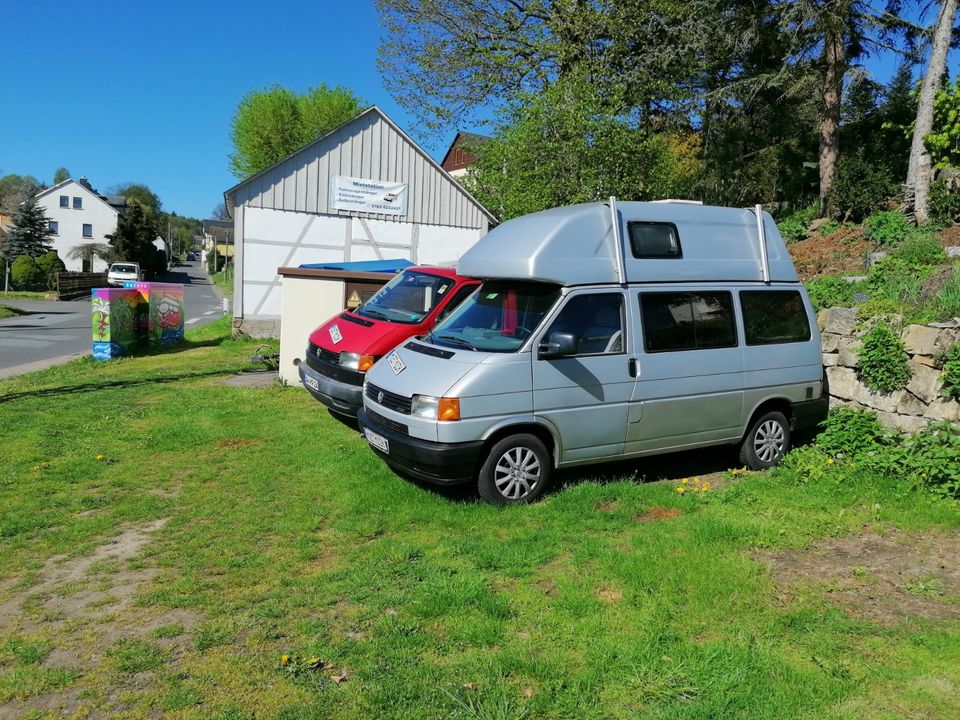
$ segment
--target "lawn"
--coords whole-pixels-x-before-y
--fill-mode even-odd
[[[0,305],[0,319],[5,319],[18,316],[23,314],[21,310],[1,304]]]
[[[959,506],[916,490],[908,478],[870,477],[840,462],[761,473],[711,472],[729,456],[705,453],[559,475],[559,486],[533,506],[498,508],[480,504],[470,492],[435,492],[394,476],[365,446],[356,430],[332,418],[298,387],[227,387],[222,380],[247,367],[255,342],[224,339],[222,321],[194,333],[183,350],[102,364],[87,360],[0,383],[0,425],[4,458],[0,471],[0,716],[83,717],[94,709],[119,717],[246,718],[954,718],[960,716]]]
[[[219,290],[222,295],[231,299],[233,298],[234,282],[234,269],[232,264],[225,267],[223,271],[214,273],[210,275],[212,281]]]

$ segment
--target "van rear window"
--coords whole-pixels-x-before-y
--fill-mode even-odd
[[[679,292],[675,293],[641,293],[640,298],[645,346],[648,353],[731,347],[736,346],[737,340],[732,308],[732,298],[730,292]]]
[[[628,223],[628,231],[633,257],[640,259],[671,258],[682,258],[682,251],[676,226],[670,223],[663,223],[634,221]]]
[[[803,342],[810,340],[811,333],[806,311],[801,295],[798,291],[740,291],[740,300],[744,324],[746,345],[760,345],[784,343]]]

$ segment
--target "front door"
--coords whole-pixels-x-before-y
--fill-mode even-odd
[[[533,355],[534,413],[550,421],[560,433],[562,447],[561,462],[616,456],[622,453],[625,439],[628,406],[635,382],[630,372],[625,316],[625,297],[622,291],[582,291],[568,296],[564,305],[538,340],[538,345],[546,343],[554,332],[572,333],[576,339],[575,355],[558,358],[541,358],[536,346]]]

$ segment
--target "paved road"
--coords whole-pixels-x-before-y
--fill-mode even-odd
[[[64,302],[28,300],[2,300],[3,304],[23,310],[25,314],[0,321],[0,378],[44,368],[80,356],[89,354],[91,350],[91,314],[89,297],[80,300]],[[191,262],[178,267],[158,280],[185,284],[186,327],[195,327],[216,319],[222,315],[222,298],[206,276],[199,262]]]

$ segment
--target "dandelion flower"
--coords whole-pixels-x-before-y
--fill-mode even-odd
[[[104,455],[100,454],[96,455],[96,461],[101,461],[104,459]]]
[[[710,486],[710,483],[708,482],[704,482],[702,485],[702,490],[705,491],[709,490]]]
[[[286,665],[289,661],[291,656],[287,655],[282,655],[281,658],[281,663],[282,665]]]
[[[680,483],[684,484],[688,484],[689,481],[688,478],[682,478],[680,481]]]
[[[685,493],[685,488],[681,486],[682,487],[677,487],[676,490],[677,493],[681,494]]]
[[[828,458],[826,462],[828,465],[832,465],[835,462],[833,458]]]

